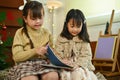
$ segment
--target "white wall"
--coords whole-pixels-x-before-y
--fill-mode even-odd
[[[60,33],[62,30],[65,16],[65,1],[63,0],[59,0],[63,3],[62,7],[60,7],[54,10],[54,14],[53,12],[49,12],[51,11],[45,6],[47,5],[44,5],[46,15],[45,13],[45,21],[44,19],[45,23],[44,21],[44,26],[50,30],[51,32],[52,34],[53,32],[54,42],[55,42],[57,37]],[[53,20],[53,25],[52,23]],[[53,16],[53,17],[52,18],[52,16]]]
[[[88,31],[90,38],[91,41],[97,41],[99,34],[99,33],[101,30],[103,35],[106,27],[106,24],[102,24],[104,25],[99,25],[88,27]],[[111,28],[112,34],[117,34],[119,29],[120,29],[120,22],[117,22],[112,24],[112,30]]]
[[[53,26],[52,23],[52,14],[46,6],[45,4],[45,24],[44,22],[45,27],[49,29],[52,33],[53,30],[53,35],[55,40],[53,41],[55,41],[58,35],[62,31],[64,20],[69,9],[73,8],[77,8],[83,11],[87,19],[88,27],[88,31],[90,36],[90,40],[92,41],[96,41],[98,37],[100,29],[101,30],[103,31],[103,34],[106,26],[106,24],[105,23],[110,20],[111,13],[114,8],[116,12],[117,11],[120,11],[120,0],[98,0],[100,1],[96,0],[58,0],[61,1],[63,4],[63,6],[59,8],[54,10],[54,20],[53,18],[54,24],[54,30],[51,29],[53,29],[52,26]],[[117,33],[119,28],[120,28],[120,17],[120,13],[118,14],[116,14],[114,15],[118,17],[114,17],[114,22],[116,23],[113,23],[112,29],[112,33]],[[106,14],[104,13],[109,13],[108,18],[104,18],[105,16],[105,15],[101,17],[99,16],[93,20],[94,19],[89,17],[93,16],[93,17],[97,15]],[[115,20],[118,19],[119,19],[119,20]],[[102,23],[99,22],[101,21]]]

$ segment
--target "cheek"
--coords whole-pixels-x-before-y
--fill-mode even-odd
[[[24,19],[24,20],[26,24],[30,24],[31,22],[32,21],[28,19]]]
[[[42,24],[43,24],[44,20],[43,19],[39,22]]]
[[[72,29],[68,27],[68,31],[71,32],[72,32]]]
[[[81,32],[82,28],[81,26],[78,30],[78,32]]]
[[[80,33],[81,31],[81,29],[77,29],[79,30],[76,32]]]
[[[32,24],[34,22],[30,20],[26,22],[29,24]]]
[[[34,21],[28,20],[26,23],[27,25],[32,26],[35,24]]]
[[[81,32],[81,29],[78,29],[78,32]]]

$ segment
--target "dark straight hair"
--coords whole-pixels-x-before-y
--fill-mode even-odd
[[[69,33],[67,25],[70,19],[73,19],[73,25],[76,23],[78,27],[80,27],[82,23],[82,29],[80,33],[78,35],[79,39],[81,39],[86,42],[90,42],[89,37],[87,30],[87,26],[85,17],[82,11],[78,9],[72,9],[67,13],[66,17],[63,27],[63,29],[60,35],[61,36],[66,38],[70,40],[71,39],[74,37]]]

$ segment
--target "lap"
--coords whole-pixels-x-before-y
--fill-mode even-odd
[[[62,80],[97,80],[97,78],[95,74],[91,71],[87,70],[89,69],[81,68],[82,67],[78,68],[72,71],[67,71],[63,70],[61,73]]]
[[[58,71],[55,69],[41,66],[40,64],[45,64],[46,65],[47,64],[45,60],[36,60],[32,61],[33,60],[29,61],[23,62],[13,67],[9,70],[8,76],[9,80],[19,80],[24,77],[34,75],[39,75],[50,72],[54,71]]]

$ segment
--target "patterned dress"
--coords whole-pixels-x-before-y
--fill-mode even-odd
[[[96,76],[93,72],[95,69],[91,61],[92,60],[92,56],[90,44],[79,39],[78,36],[72,38],[74,39],[70,40],[69,40],[63,37],[59,36],[58,37],[58,38],[56,42],[55,48],[57,52],[58,52],[61,59],[66,59],[70,61],[72,66],[75,67],[74,70],[71,71],[63,70],[64,71],[60,73],[62,73],[62,80],[98,80]]]

